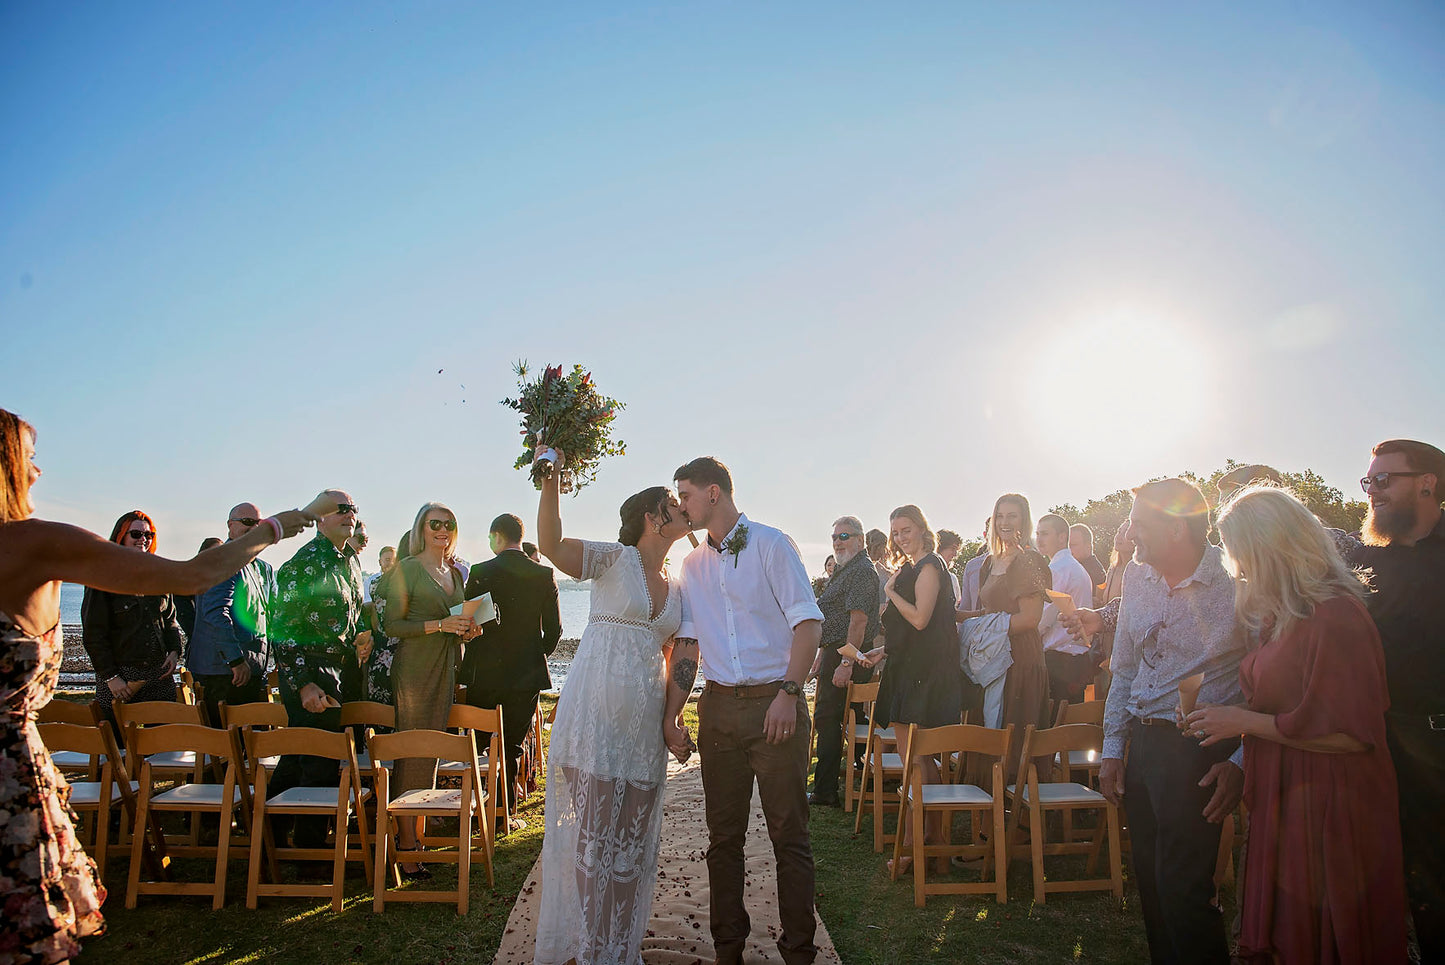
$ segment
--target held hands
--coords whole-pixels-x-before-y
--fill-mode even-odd
[[[797,725],[797,701],[802,698],[792,696],[780,691],[769,707],[764,723],[763,731],[767,744],[781,744],[793,736],[793,732]]]
[[[1073,613],[1065,614],[1060,611],[1059,620],[1074,639],[1082,643],[1087,643],[1089,639],[1103,630],[1103,622],[1097,610],[1082,608],[1078,608]]]
[[[354,642],[357,658],[359,663],[366,663],[370,656],[374,647],[374,640],[371,630],[358,632]]]
[[[130,696],[131,692],[127,683],[119,677],[113,677],[107,681],[107,685],[112,695],[112,699],[122,701],[126,699]]]
[[[686,764],[696,746],[690,734],[682,724],[680,717],[670,720],[663,720],[663,734],[665,744],[679,764]]]

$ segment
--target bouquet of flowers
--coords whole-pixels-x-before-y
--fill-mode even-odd
[[[514,464],[517,469],[531,468],[533,481],[537,488],[557,469],[554,458],[536,459],[539,451],[549,449],[562,451],[566,460],[559,483],[564,492],[578,490],[595,479],[598,462],[603,456],[625,455],[625,442],[611,438],[612,424],[622,404],[599,393],[589,372],[575,364],[570,373],[564,373],[561,366],[547,366],[540,377],[530,379],[526,360],[514,364],[519,390],[517,398],[503,399],[502,404],[522,413],[523,451]]]

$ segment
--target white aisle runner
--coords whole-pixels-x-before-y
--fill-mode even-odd
[[[692,965],[714,961],[708,922],[709,894],[705,858],[707,837],[700,766],[696,757],[686,766],[669,761],[657,884],[648,935],[643,944],[643,961],[649,965]],[[748,871],[744,893],[753,928],[745,959],[750,963],[783,964],[775,945],[780,926],[777,909],[774,859],[758,797],[755,790],[745,853]],[[535,863],[511,914],[494,965],[531,965],[540,888],[540,869]],[[842,965],[820,918],[816,937],[818,965]]]

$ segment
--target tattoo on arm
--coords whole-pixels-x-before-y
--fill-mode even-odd
[[[696,640],[688,638],[678,638],[674,644],[672,667],[672,682],[684,693],[690,693],[694,685],[698,669]]]

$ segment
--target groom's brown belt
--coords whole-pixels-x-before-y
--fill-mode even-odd
[[[706,683],[706,690],[716,693],[723,694],[745,699],[751,699],[776,696],[783,685],[782,679],[773,683],[749,685],[728,685],[709,680]]]

